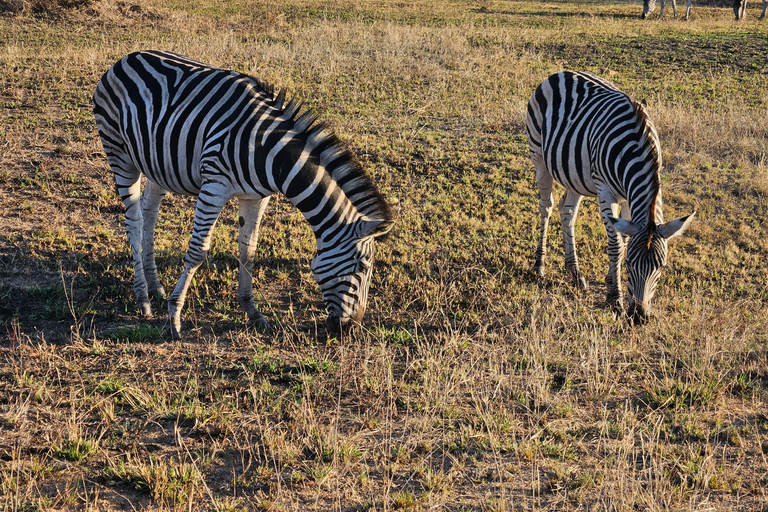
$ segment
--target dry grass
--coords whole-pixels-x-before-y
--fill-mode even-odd
[[[0,20],[0,262],[0,505],[1,510],[621,510],[765,510],[768,482],[768,223],[768,145],[765,41],[768,24],[757,22],[753,5],[744,23],[734,24],[727,8],[696,7],[690,21],[640,21],[637,3],[375,1],[322,3],[318,0],[202,2],[104,0],[58,16],[19,15]],[[399,225],[380,247],[365,328],[339,341],[325,338],[321,298],[309,272],[313,239],[299,212],[280,199],[267,211],[255,282],[262,305],[279,327],[269,336],[252,331],[236,304],[235,206],[225,209],[211,253],[190,294],[181,343],[166,340],[162,315],[147,322],[136,315],[120,204],[99,143],[89,106],[94,84],[113,62],[133,49],[166,48],[259,76],[306,99],[353,149],[396,207]],[[614,320],[604,301],[605,238],[594,201],[586,201],[577,228],[582,266],[591,288],[580,294],[567,279],[554,225],[550,266],[544,280],[530,276],[538,224],[536,191],[524,133],[524,109],[530,93],[547,75],[567,67],[601,73],[647,104],[661,135],[666,168],[662,179],[667,217],[698,210],[698,220],[684,239],[674,243],[649,325],[634,329]],[[170,197],[163,207],[156,248],[165,289],[175,284],[189,231],[192,202]]]

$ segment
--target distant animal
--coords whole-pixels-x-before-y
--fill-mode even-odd
[[[655,9],[655,0],[644,0],[643,5],[643,11],[641,17],[642,19],[646,19]],[[692,0],[687,0],[686,9],[685,20],[688,20],[690,13],[692,5]],[[661,5],[660,9],[659,18],[662,18],[665,5],[665,0],[661,0]],[[676,18],[676,0],[671,0],[673,11],[673,17]]]
[[[574,224],[583,196],[597,197],[608,240],[609,271],[606,278],[607,302],[618,311],[624,310],[620,287],[621,261],[626,255],[629,302],[628,312],[631,320],[640,324],[648,319],[651,301],[654,296],[662,267],[667,264],[668,242],[684,233],[694,219],[694,214],[664,223],[659,173],[662,167],[660,147],[657,132],[641,104],[631,99],[610,82],[590,73],[566,71],[551,76],[538,86],[528,102],[526,126],[530,151],[539,190],[540,238],[533,272],[543,276],[547,245],[547,232],[553,205],[553,179],[565,187],[565,195],[560,203],[566,267],[578,285],[586,289],[586,281],[579,270],[574,237]]]
[[[747,4],[747,0],[733,0],[733,9],[735,16],[737,20],[741,20],[745,18],[745,13]],[[762,5],[762,11],[759,19],[764,19],[766,14],[766,10],[768,10],[768,0],[763,0]]]
[[[351,153],[314,115],[295,100],[288,101],[265,82],[238,72],[216,68],[174,53],[162,51],[142,51],[128,55],[112,66],[103,76],[95,89],[93,105],[97,128],[126,211],[126,228],[135,270],[134,292],[141,314],[151,316],[150,295],[163,297],[166,293],[158,280],[154,254],[154,232],[161,201],[167,191],[197,197],[192,235],[184,261],[184,270],[168,301],[171,337],[180,337],[180,315],[191,280],[209,250],[213,228],[225,204],[234,197],[239,201],[239,254],[240,270],[238,298],[251,323],[262,329],[270,325],[253,302],[252,273],[260,223],[272,193],[281,192],[300,210],[311,226],[316,239],[316,252],[310,267],[322,293],[328,313],[326,328],[334,336],[347,324],[361,321],[365,312],[374,259],[374,239],[388,233],[394,224],[391,208]],[[142,195],[140,177],[148,178]]]
[[[747,0],[733,0],[732,6],[736,21],[745,19],[745,13],[747,4]],[[655,0],[644,0],[643,5],[643,11],[641,15],[642,19],[646,19],[655,8]],[[688,21],[692,4],[692,0],[687,0],[685,19]],[[763,19],[768,8],[768,0],[763,0],[763,9],[759,19]],[[662,18],[665,5],[665,0],[661,0],[661,5],[659,14],[659,18]],[[675,0],[671,0],[673,11],[673,17],[676,17],[676,5]]]

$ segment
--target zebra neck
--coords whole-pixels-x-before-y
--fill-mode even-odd
[[[364,217],[339,183],[322,166],[316,166],[311,173],[306,168],[290,181],[286,179],[281,191],[302,214],[310,225],[318,242],[337,239],[341,236],[352,235],[356,221]]]
[[[656,225],[662,224],[664,221],[661,190],[659,189],[654,201],[654,192],[645,189],[644,193],[632,194],[631,191],[627,193],[632,221],[639,225],[648,226],[651,222]]]

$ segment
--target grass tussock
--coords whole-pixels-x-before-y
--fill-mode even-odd
[[[0,13],[21,14],[38,14],[58,13],[63,10],[91,5],[92,0],[2,0],[0,3]]]
[[[734,24],[729,7],[695,5],[691,20],[640,21],[640,4],[592,2],[332,2],[101,1],[54,16],[35,16],[30,2],[18,15],[0,18],[0,176],[0,509],[223,510],[763,510],[768,486],[768,291],[767,166],[765,48],[768,26],[750,5],[745,22]],[[115,60],[139,48],[163,48],[258,76],[303,99],[344,139],[397,209],[397,228],[379,246],[365,326],[340,340],[325,337],[321,298],[308,268],[315,242],[302,216],[286,200],[276,199],[265,216],[254,279],[258,301],[277,329],[265,335],[251,329],[237,305],[236,206],[229,205],[220,219],[209,256],[189,293],[182,341],[170,342],[165,333],[165,302],[154,303],[155,319],[140,319],[135,310],[122,211],[95,130],[89,102],[96,82]],[[646,104],[662,138],[664,214],[671,218],[697,210],[697,222],[671,249],[649,324],[632,329],[605,306],[606,239],[595,201],[585,200],[576,230],[581,266],[590,286],[582,293],[565,276],[558,222],[551,228],[551,255],[544,279],[530,275],[538,228],[536,189],[524,131],[525,108],[531,92],[549,73],[578,68],[603,75]],[[194,202],[171,196],[163,203],[156,244],[161,280],[168,290],[179,278]]]

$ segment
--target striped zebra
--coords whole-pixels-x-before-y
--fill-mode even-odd
[[[642,19],[646,19],[654,11],[655,7],[655,0],[644,0],[643,5],[643,11],[641,17]],[[692,5],[692,0],[686,0],[686,7],[685,20],[688,20],[690,13]],[[659,19],[663,17],[663,13],[665,6],[665,0],[661,0],[661,3],[659,15]],[[676,18],[676,0],[671,0],[673,12],[673,18]]]
[[[737,21],[745,19],[746,10],[747,4],[747,0],[733,0],[733,10]],[[765,18],[766,10],[768,10],[768,0],[762,0],[762,10],[761,15],[757,18],[761,20]]]
[[[747,0],[732,0],[732,6],[736,21],[745,19]],[[646,19],[651,14],[655,8],[655,0],[644,0],[643,5],[643,11],[641,15],[642,19]],[[687,0],[686,5],[685,21],[689,19],[692,4],[692,0]],[[759,19],[763,19],[768,8],[768,0],[763,0],[762,5],[762,12]],[[662,18],[665,5],[665,0],[661,0],[659,18]],[[675,0],[671,0],[673,11],[673,17],[676,18],[676,4]]]
[[[658,136],[642,105],[632,100],[612,83],[591,74],[578,72],[563,72],[552,75],[538,86],[528,103],[526,129],[540,195],[539,207],[541,216],[540,237],[533,271],[542,276],[547,248],[547,232],[553,204],[553,179],[567,189],[560,205],[566,266],[578,285],[586,289],[586,283],[579,270],[574,238],[575,219],[583,196],[597,197],[609,242],[608,253],[610,264],[606,279],[608,303],[618,311],[624,310],[620,288],[621,260],[625,255],[627,264],[630,320],[640,323],[646,321],[662,267],[667,263],[668,241],[684,233],[692,221],[694,214],[664,223],[659,176],[661,161]]]
[[[179,281],[168,300],[171,336],[180,337],[180,315],[191,280],[209,250],[212,231],[223,207],[232,197],[239,200],[239,256],[240,268],[238,299],[251,323],[264,330],[270,326],[253,301],[252,272],[260,222],[272,194],[279,191],[287,197],[307,219],[316,237],[316,253],[310,266],[324,298],[328,315],[326,326],[329,333],[336,336],[344,325],[363,320],[374,258],[374,239],[387,233],[393,226],[392,210],[353,156],[332,133],[296,100],[287,101],[283,93],[276,95],[272,87],[259,80],[237,72],[215,68],[174,53],[159,51],[143,51],[129,54],[111,67],[102,77],[95,90],[93,104],[98,131],[126,211],[126,230],[132,253],[135,272],[134,292],[141,314],[151,316],[149,296],[164,296],[154,258],[154,232],[161,201],[167,191],[197,197],[192,234]],[[140,178],[142,174],[147,178],[142,194]]]

